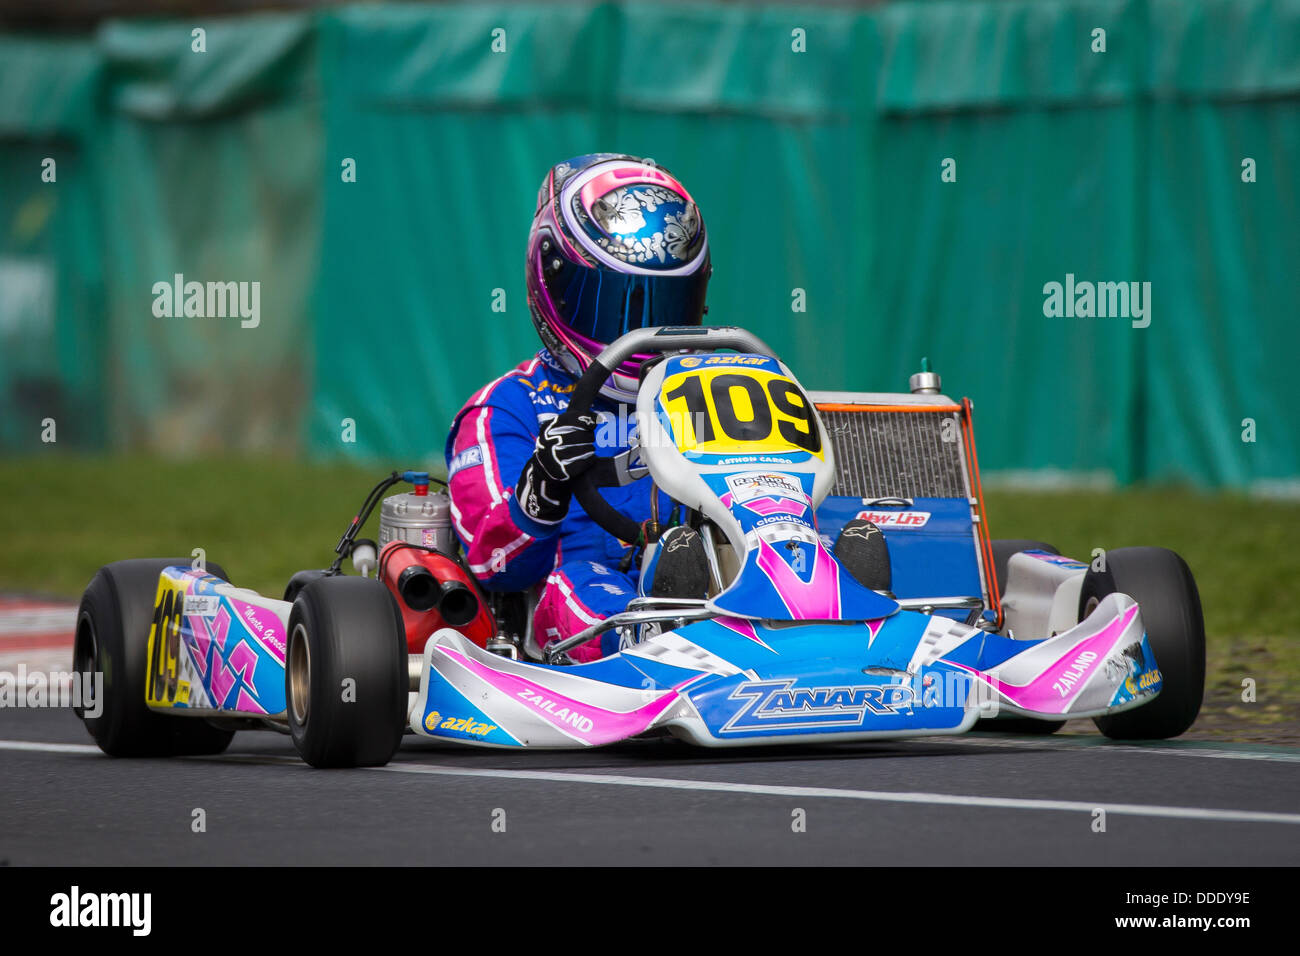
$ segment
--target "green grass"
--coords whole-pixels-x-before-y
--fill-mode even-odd
[[[77,597],[100,565],[126,557],[189,556],[195,548],[204,548],[207,560],[222,564],[236,584],[278,597],[291,573],[304,568],[326,566],[333,557],[333,547],[370,488],[387,472],[384,466],[312,465],[268,459],[172,462],[150,458],[79,459],[64,456],[0,462],[0,496],[6,515],[7,543],[0,551],[0,588]],[[372,537],[376,522],[366,528]]]
[[[76,598],[100,564],[127,557],[187,555],[202,546],[209,560],[223,564],[237,584],[277,596],[294,570],[327,565],[339,535],[371,486],[386,472],[385,466],[309,465],[271,459],[174,462],[148,458],[83,459],[60,456],[0,462],[0,493],[8,538],[0,552],[0,590],[30,591]],[[1208,495],[1173,489],[1134,489],[1121,492],[994,492],[987,495],[988,524],[995,537],[1040,539],[1086,561],[1095,549],[1152,543],[1171,548],[1187,559],[1200,589],[1209,639],[1209,691],[1222,713],[1236,712],[1253,722],[1293,721],[1300,690],[1300,504],[1259,501],[1232,494]],[[1254,705],[1239,700],[1243,677],[1256,679],[1259,699]]]
[[[210,560],[222,562],[240,585],[275,594],[294,571],[328,562],[339,535],[371,486],[386,472],[385,466],[311,465],[268,459],[174,462],[148,458],[81,459],[61,456],[0,461],[0,496],[6,516],[6,542],[0,550],[0,587],[76,597],[99,565],[124,557],[187,555],[202,546]],[[1265,502],[1232,495],[1204,495],[1182,490],[1140,489],[1121,492],[991,492],[986,495],[989,529],[998,538],[1032,538],[1052,543],[1064,553],[1086,560],[1094,549],[1156,543],[1179,552],[1191,566],[1201,592],[1208,632],[1216,635],[1300,637],[1300,503]]]
[[[1256,500],[1233,494],[1206,495],[1185,490],[1143,488],[1119,492],[985,493],[990,533],[999,538],[1031,538],[1051,543],[1064,553],[1088,561],[1094,549],[1156,544],[1182,554],[1195,576],[1200,593],[1207,633],[1206,703],[1190,736],[1300,743],[1300,546],[1300,503]],[[1255,681],[1255,701],[1242,701],[1244,679]]]
[[[1053,544],[1064,554],[1089,561],[1094,549],[1156,544],[1176,551],[1188,562],[1200,590],[1208,633],[1219,636],[1268,635],[1300,639],[1300,503],[1258,500],[1230,494],[1208,495],[1180,489],[1140,489],[1111,492],[1059,492],[1027,493],[1003,491],[986,493],[987,520],[994,538],[1032,538]]]

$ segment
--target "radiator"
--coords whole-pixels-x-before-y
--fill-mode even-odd
[[[972,498],[971,482],[967,472],[960,406],[916,406],[833,403],[817,403],[834,450],[838,476],[830,494],[864,499],[936,497],[943,498]]]

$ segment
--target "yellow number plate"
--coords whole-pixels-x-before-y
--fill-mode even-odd
[[[173,707],[178,703],[186,703],[189,695],[189,685],[180,680],[178,671],[181,652],[181,630],[185,597],[184,585],[179,582],[160,577],[160,584],[156,596],[155,611],[148,642],[148,674],[146,682],[146,700],[149,705],[157,707]]]
[[[730,365],[675,373],[665,379],[659,395],[659,404],[666,418],[665,425],[679,451],[726,455],[743,454],[787,455],[805,452],[824,459],[820,433],[811,402],[795,382],[779,373]]]

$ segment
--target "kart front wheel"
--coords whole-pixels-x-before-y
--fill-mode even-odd
[[[150,757],[217,754],[227,749],[234,731],[218,729],[202,719],[154,712],[146,704],[149,635],[155,619],[155,602],[161,570],[169,566],[189,566],[190,558],[123,560],[101,567],[85,590],[78,611],[74,643],[73,672],[103,675],[99,700],[84,701],[76,712],[101,750],[113,757]],[[226,581],[230,580],[219,565],[209,563],[206,570]]]
[[[1194,723],[1202,703],[1205,675],[1205,633],[1198,591],[1189,567],[1174,551],[1155,547],[1131,547],[1106,551],[1103,571],[1089,569],[1083,583],[1080,600],[1080,620],[1087,615],[1108,594],[1121,591],[1136,600],[1150,646],[1162,678],[1162,688],[1154,700],[1130,710],[1095,718],[1096,725],[1107,737],[1124,740],[1163,739],[1179,736]]]
[[[314,768],[376,766],[387,764],[397,749],[406,726],[409,683],[405,634],[400,611],[390,591],[378,580],[355,577],[333,576],[310,581],[299,592],[291,612],[285,675],[287,716],[292,739],[301,757]]]

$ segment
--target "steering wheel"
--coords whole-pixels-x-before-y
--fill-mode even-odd
[[[727,348],[737,351],[774,356],[772,351],[758,336],[737,327],[666,326],[654,328],[633,330],[609,345],[597,356],[576,383],[568,407],[560,418],[588,413],[613,370],[635,354],[687,351],[711,351]],[[611,457],[598,456],[590,467],[574,480],[573,495],[584,510],[600,528],[622,541],[640,543],[642,535],[641,523],[610,505],[600,492],[599,488],[625,485],[636,479],[629,467],[630,454]]]

